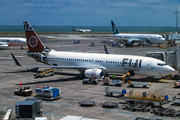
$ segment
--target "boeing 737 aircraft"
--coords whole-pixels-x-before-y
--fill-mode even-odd
[[[155,34],[133,34],[123,33],[119,33],[119,32],[115,25],[113,21],[111,21],[112,27],[113,32],[114,36],[121,38],[124,40],[126,40],[128,45],[131,45],[135,43],[133,42],[137,42],[150,43],[160,44],[165,42],[165,40],[161,35]]]
[[[10,46],[21,46],[21,48],[22,50],[24,45],[25,47],[27,44],[26,38],[11,37],[0,37],[0,49],[6,48]]]
[[[33,58],[37,61],[48,65],[44,66],[24,66],[27,67],[47,67],[59,69],[61,68],[70,69],[77,69],[82,74],[89,78],[101,78],[103,77],[105,73],[124,73],[122,74],[129,72],[134,74],[149,76],[161,76],[166,75],[176,70],[173,69],[173,68],[167,65],[163,61],[156,59],[148,57],[135,56],[131,55],[127,55],[105,54],[89,53],[75,52],[70,52],[56,51],[52,49],[50,49],[46,47],[45,46],[37,35],[32,27],[28,22],[24,22],[24,27],[26,35],[28,46],[29,52],[28,50],[27,55]],[[22,66],[18,63],[19,62],[15,60],[16,64],[20,66]]]
[[[89,29],[75,29],[74,25],[73,27],[73,31],[84,33],[87,32],[91,32],[91,30]]]

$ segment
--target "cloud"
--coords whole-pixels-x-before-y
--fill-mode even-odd
[[[4,16],[1,19],[1,24],[10,24],[6,21],[10,21],[11,24],[15,24],[24,20],[30,20],[38,25],[66,25],[70,24],[79,25],[100,25],[105,24],[109,25],[109,20],[120,20],[122,24],[128,24],[135,25],[141,25],[145,20],[144,24],[146,21],[153,22],[150,24],[160,24],[165,21],[167,21],[170,23],[175,21],[171,18],[174,17],[174,11],[180,10],[179,1],[177,0],[169,1],[171,0],[32,0],[28,1],[24,0],[0,0],[0,16]]]

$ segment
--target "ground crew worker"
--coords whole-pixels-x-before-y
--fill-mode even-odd
[[[112,76],[114,82],[115,78],[115,75],[114,74]]]

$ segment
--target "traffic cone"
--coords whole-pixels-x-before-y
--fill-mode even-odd
[[[22,81],[20,81],[20,86],[22,86]]]

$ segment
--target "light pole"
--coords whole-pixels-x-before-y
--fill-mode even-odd
[[[176,16],[176,33],[177,33],[178,21],[178,15],[180,12],[180,11],[175,11],[174,13]]]

